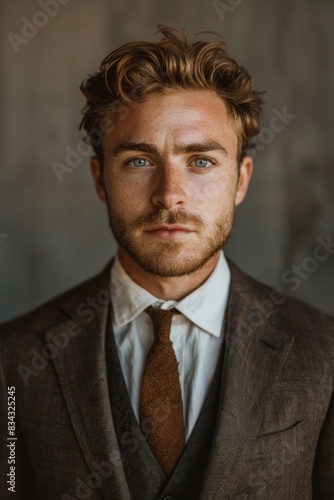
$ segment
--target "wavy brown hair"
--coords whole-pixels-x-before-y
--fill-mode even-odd
[[[137,101],[142,101],[154,92],[167,92],[171,90],[196,90],[203,89],[215,91],[224,101],[235,122],[238,139],[238,163],[251,147],[253,137],[258,134],[262,100],[259,92],[254,89],[253,80],[247,71],[228,55],[224,39],[215,33],[218,39],[210,41],[202,41],[190,42],[184,32],[175,28],[159,25],[155,35],[160,34],[161,38],[156,43],[141,41],[126,43],[110,53],[101,63],[99,72],[91,76],[82,83],[80,88],[86,99],[86,104],[83,110],[83,118],[80,124],[80,130],[84,128],[102,167],[103,163],[103,152],[102,143],[105,133],[113,127],[112,118],[115,113],[125,116]]]

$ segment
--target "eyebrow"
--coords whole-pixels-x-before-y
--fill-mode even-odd
[[[177,144],[174,150],[175,154],[189,153],[202,152],[214,151],[215,150],[221,151],[227,156],[227,152],[226,148],[221,145],[216,141],[210,141],[199,142],[187,144]],[[126,151],[139,151],[156,155],[161,155],[157,147],[151,144],[147,143],[138,143],[130,141],[126,141],[119,144],[114,148],[113,153],[114,157]]]

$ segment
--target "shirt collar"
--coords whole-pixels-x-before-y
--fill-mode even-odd
[[[230,281],[230,270],[225,258],[223,251],[221,250],[217,264],[213,271],[206,281],[198,288],[179,301],[164,301],[156,297],[133,281],[125,271],[116,255],[111,271],[111,295],[113,307],[113,319],[115,327],[120,327],[128,323],[134,319],[150,305],[154,305],[163,309],[169,309],[175,307],[186,317],[193,323],[203,330],[217,337],[221,336],[220,335],[228,300]]]

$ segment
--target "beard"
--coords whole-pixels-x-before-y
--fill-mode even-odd
[[[171,211],[160,209],[146,216],[141,216],[132,222],[125,220],[122,215],[111,209],[107,202],[109,224],[116,241],[144,271],[158,277],[171,278],[189,275],[200,269],[220,250],[225,246],[232,234],[235,218],[235,207],[233,206],[215,222],[211,230],[207,231],[205,222],[198,216],[182,211]],[[168,239],[151,238],[142,233],[157,224],[179,224],[186,225],[197,233],[192,233],[191,240],[196,235],[193,241],[182,241],[182,239]]]

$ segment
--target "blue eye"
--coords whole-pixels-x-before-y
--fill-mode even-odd
[[[139,158],[134,158],[128,162],[128,164],[137,167],[143,167],[147,165],[147,160],[143,158],[137,157]]]
[[[211,166],[212,164],[212,163],[209,159],[205,158],[198,158],[194,160],[194,162],[195,166],[199,168],[207,168]]]

